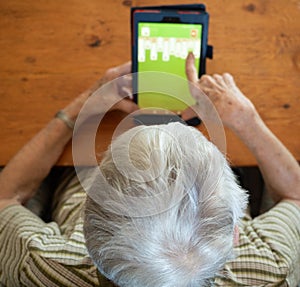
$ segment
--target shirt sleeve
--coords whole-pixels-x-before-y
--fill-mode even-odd
[[[82,231],[82,219],[74,223],[72,231],[68,235],[62,234],[58,225],[54,222],[46,223],[36,216],[23,206],[19,205],[13,205],[3,209],[0,213],[0,282],[5,286],[96,286],[99,284],[96,268],[92,263],[87,253],[85,242]]]
[[[283,201],[268,212],[257,217],[248,224],[249,228],[254,230],[258,236],[269,249],[272,252],[274,260],[277,262],[279,270],[278,274],[282,274],[288,286],[296,286],[300,281],[300,207],[289,201]]]
[[[299,283],[300,277],[300,207],[289,201],[282,201],[269,211],[253,219],[249,217],[244,218],[239,227],[240,235],[239,245],[235,247],[235,258],[226,264],[225,268],[220,275],[216,277],[216,286],[266,286],[270,287],[281,286],[288,286],[295,287]]]

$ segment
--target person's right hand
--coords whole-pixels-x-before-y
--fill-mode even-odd
[[[130,75],[131,69],[131,62],[126,63],[121,65],[107,70],[101,79],[96,82],[93,86],[82,93],[67,106],[63,110],[71,120],[75,121],[81,109],[89,97],[89,106],[85,109],[85,113],[89,116],[93,116],[105,113],[111,110],[120,110],[127,113],[131,113],[139,108],[132,100],[132,79]],[[106,87],[104,88],[105,83]]]
[[[206,102],[201,97],[207,96],[216,109],[224,125],[232,129],[237,132],[242,129],[252,120],[256,117],[257,113],[255,108],[251,101],[247,98],[243,94],[236,85],[232,76],[227,73],[220,75],[216,74],[212,76],[204,75],[199,79],[197,71],[195,67],[195,59],[193,54],[189,53],[186,62],[186,70],[187,78],[190,83],[190,91],[197,102],[201,113],[201,105]],[[192,109],[188,109],[183,114],[183,120],[192,117]],[[208,114],[207,108],[203,108],[203,112]],[[203,115],[206,116],[210,115]]]

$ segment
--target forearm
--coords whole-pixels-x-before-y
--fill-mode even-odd
[[[47,126],[43,129],[16,154],[7,165],[0,174],[0,209],[15,203],[25,203],[35,192],[42,181],[47,175],[62,153],[65,146],[72,136],[72,131],[60,118],[54,118],[49,122]],[[108,111],[110,108],[122,110],[126,112],[132,112],[138,107],[132,102],[120,96],[119,92],[122,88],[131,87],[131,81],[124,81],[124,77],[122,77],[123,81],[117,83],[113,80],[117,78],[128,74],[132,70],[129,62],[120,66],[108,70],[100,80],[95,83],[95,85],[81,94],[67,106],[62,110],[71,120],[75,121],[81,109],[89,97],[106,82],[113,81],[107,90],[107,93],[94,94],[98,97],[92,97],[94,104],[93,109],[89,110],[89,116],[91,116]]]
[[[0,184],[1,188],[0,193],[0,208],[12,203],[25,203],[28,199],[32,197],[39,186],[61,155],[66,145],[72,136],[72,131],[60,118],[53,118],[45,127],[22,148],[10,161],[0,174]],[[90,92],[88,91],[83,93],[65,108],[64,111],[70,119],[75,120],[83,104],[90,94]]]
[[[259,116],[255,114],[251,122],[248,122],[247,126],[237,130],[235,132],[248,147],[257,160],[260,169],[267,187],[272,197],[276,201],[287,199],[300,201],[300,168],[296,160],[283,144],[279,141],[263,122]]]
[[[18,152],[6,166],[0,175],[0,184],[1,188],[0,199],[14,199],[20,203],[25,203],[34,193],[42,181],[47,175],[52,167],[58,159],[67,143],[71,137],[72,131],[59,119],[52,119],[47,125],[44,129],[43,129]]]

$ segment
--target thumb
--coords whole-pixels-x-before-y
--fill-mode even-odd
[[[189,52],[189,53],[186,59],[186,63],[185,67],[187,79],[192,83],[197,83],[198,79],[198,74],[195,65],[195,58],[192,52]]]

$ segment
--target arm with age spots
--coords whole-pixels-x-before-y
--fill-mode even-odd
[[[201,89],[212,102],[218,112],[223,124],[232,130],[246,145],[253,154],[257,161],[268,189],[273,199],[277,202],[281,200],[290,200],[300,206],[300,168],[298,163],[289,151],[269,129],[263,121],[252,103],[240,90],[236,85],[234,79],[230,74],[216,75],[211,76],[205,75],[198,79],[196,70],[194,64],[194,58],[192,54],[189,54],[186,63],[186,71],[189,81],[195,86]],[[199,95],[199,90],[191,87],[191,91],[196,100]],[[185,112],[182,118],[187,118],[191,116],[191,109]]]
[[[72,130],[61,120],[57,118],[53,118],[47,125],[24,146],[9,162],[0,174],[0,210],[11,204],[23,204],[34,195],[41,182],[48,174],[50,170],[57,161],[62,153],[65,146],[72,137]],[[67,106],[63,110],[70,119],[75,120],[87,98],[92,94],[103,84],[124,75],[129,74],[131,69],[130,62],[126,64],[110,69],[105,73],[104,77],[91,88],[81,94]],[[116,86],[109,95],[105,95],[105,99],[100,100],[104,104],[96,107],[94,112],[100,113],[108,110],[108,107],[117,102],[112,109],[119,109],[126,112],[130,112],[137,109],[136,105],[128,99],[122,99],[119,93],[121,86]],[[126,89],[130,82],[126,83],[122,77],[121,88]]]

